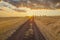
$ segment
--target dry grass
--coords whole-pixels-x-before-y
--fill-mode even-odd
[[[16,31],[16,29],[18,29],[20,25],[24,23],[26,21],[27,21],[28,18],[24,18],[14,17],[4,17],[6,18],[3,17],[1,18],[0,19],[0,40],[4,40],[10,36],[11,36],[12,33]]]
[[[60,16],[50,16],[52,17],[48,16],[44,16],[40,17],[36,17],[36,20],[35,20],[38,27],[46,38],[48,40],[60,40]]]

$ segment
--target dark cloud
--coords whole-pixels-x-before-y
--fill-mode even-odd
[[[15,0],[5,0],[3,1],[8,2],[15,6],[18,6],[20,3],[20,1],[15,1],[17,0],[13,1]]]
[[[22,4],[26,5],[27,1],[28,0],[10,0],[6,1],[8,0],[3,0],[10,3],[13,5],[18,7],[22,5],[20,4]]]
[[[35,7],[34,3],[38,5],[35,6],[39,6],[39,4],[43,6],[45,7],[43,8],[60,8],[60,0],[3,0],[10,3],[18,7],[22,4],[24,4],[24,6],[29,6],[27,5]],[[59,6],[58,4],[59,2]],[[29,2],[28,3],[28,1],[29,1]]]
[[[60,2],[60,0],[51,0],[51,2],[55,3]]]

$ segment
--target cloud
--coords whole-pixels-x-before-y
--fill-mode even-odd
[[[46,8],[50,8],[55,9],[56,8],[60,8],[60,0],[9,0],[7,1],[15,6],[20,7],[20,6],[22,3],[26,6],[31,5],[29,6],[33,5],[33,7],[35,7],[34,3],[38,5],[36,6],[40,6],[38,4],[42,5]],[[8,0],[3,0],[6,1]]]
[[[11,1],[16,1],[17,2],[21,0],[13,0]]]

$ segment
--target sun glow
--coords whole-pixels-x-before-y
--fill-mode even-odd
[[[18,9],[23,10],[27,11],[26,12],[26,16],[31,16],[29,17],[33,16],[34,13],[33,12],[30,8],[25,7],[21,7]]]
[[[34,14],[32,10],[28,10],[30,11],[27,11],[27,15],[29,16],[33,16],[33,14]]]
[[[45,16],[43,15],[50,16],[59,16],[60,14],[60,9],[52,10],[44,9],[40,9],[36,10],[25,7],[21,7],[17,9],[21,10],[25,10],[27,12],[22,12],[16,11],[6,7],[1,7],[3,8],[0,8],[1,9],[3,10],[0,10],[0,17],[6,17],[4,16],[9,17],[22,17],[29,16],[30,19],[32,16]]]
[[[45,9],[42,9],[38,10],[31,10],[27,11],[27,15],[30,16],[59,16],[60,14],[60,9],[52,10]]]

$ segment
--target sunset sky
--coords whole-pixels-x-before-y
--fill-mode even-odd
[[[41,16],[45,15],[50,16],[55,16],[59,15],[60,17],[60,0],[4,0],[0,2],[0,17],[8,16],[12,16],[10,17],[14,16],[12,17],[16,16],[14,17],[19,16],[19,17],[22,16],[34,16],[32,15],[37,16]],[[40,8],[38,9],[33,9],[35,8]],[[32,8],[32,9],[31,10],[31,8]],[[21,11],[22,11],[22,12],[21,13]]]
[[[24,6],[35,7],[37,7],[35,6],[42,8],[60,8],[60,0],[3,0],[7,2],[8,2],[17,7],[20,7],[22,3]],[[42,4],[43,7],[41,7]]]

